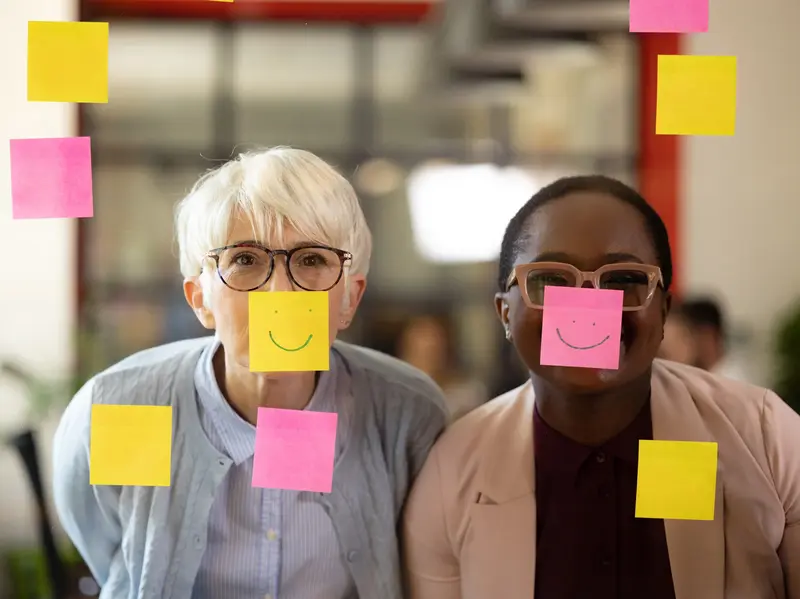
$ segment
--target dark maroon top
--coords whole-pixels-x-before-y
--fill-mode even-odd
[[[535,410],[534,419],[537,519],[537,547],[535,599],[675,599],[663,520],[634,518],[639,439],[653,439],[649,401],[634,421],[617,436],[601,446],[593,448],[578,444],[551,428]]]

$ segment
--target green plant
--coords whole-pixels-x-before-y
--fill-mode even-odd
[[[80,331],[77,336],[77,347],[82,367],[78,372],[73,375],[57,378],[49,378],[36,375],[16,361],[10,360],[0,360],[0,375],[13,379],[25,389],[28,406],[28,421],[31,426],[39,423],[50,415],[54,410],[65,406],[82,385],[96,372],[101,369],[97,367],[99,360],[99,345],[94,337]]]
[[[66,405],[72,395],[75,384],[71,378],[64,380],[47,380],[36,376],[16,362],[2,362],[0,366],[0,373],[16,381],[25,387],[28,406],[28,421],[32,424],[40,422],[49,416],[55,408]]]
[[[40,548],[17,548],[6,551],[3,558],[11,585],[14,599],[50,599],[53,595],[50,581],[48,578],[45,557]],[[81,558],[73,546],[68,544],[60,552],[65,565],[69,569],[77,569],[82,563]]]
[[[775,341],[775,353],[777,369],[774,390],[796,411],[800,412],[800,300],[787,313],[780,322]]]

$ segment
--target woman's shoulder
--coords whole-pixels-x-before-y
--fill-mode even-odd
[[[500,442],[509,435],[518,435],[526,427],[525,423],[532,423],[533,409],[533,393],[530,381],[520,386],[492,399],[469,412],[454,422],[446,429],[437,443],[439,453],[443,455],[450,454],[464,456],[471,452],[480,453],[483,446]]]
[[[341,357],[347,370],[353,379],[354,392],[369,398],[373,402],[383,402],[389,404],[429,404],[442,413],[446,412],[444,395],[438,385],[427,375],[420,370],[399,359],[372,349],[343,342],[335,341],[333,348]]]
[[[123,359],[100,373],[100,375],[108,374],[126,370],[150,366],[156,366],[172,359],[176,358],[180,359],[188,354],[197,354],[216,341],[213,336],[207,336],[172,342],[139,351]]]
[[[668,361],[656,360],[653,370],[654,388],[665,394],[662,400],[673,406],[683,398],[692,403],[704,424],[713,437],[724,438],[726,434],[732,432],[743,441],[751,454],[763,457],[764,447],[772,442],[776,426],[792,431],[792,436],[800,438],[800,417],[774,392],[766,388],[743,381],[730,379],[707,371]]]
[[[195,367],[203,351],[214,343],[214,337],[209,336],[169,343],[140,351],[122,360],[93,376],[87,384],[93,387],[94,403],[122,403],[138,405],[137,398],[143,398],[144,404],[151,404],[156,396],[167,402],[169,394],[155,393],[156,390],[164,390],[184,380],[186,389],[193,380]]]
[[[771,391],[763,387],[741,380],[732,379],[721,375],[694,367],[666,360],[656,359],[653,366],[653,376],[655,380],[673,384],[677,382],[686,388],[697,404],[713,404],[726,413],[749,412],[760,411],[765,398]]]

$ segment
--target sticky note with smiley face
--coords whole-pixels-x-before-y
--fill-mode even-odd
[[[549,286],[545,288],[540,361],[541,365],[577,367],[612,370],[619,368],[623,299],[623,292],[619,290],[600,290],[592,288],[577,288]]]
[[[329,371],[329,319],[328,292],[279,291],[273,292],[249,292],[249,364],[251,372]]]

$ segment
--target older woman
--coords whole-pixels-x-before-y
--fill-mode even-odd
[[[496,307],[507,337],[531,373],[529,382],[481,407],[454,424],[437,442],[408,499],[404,527],[404,548],[409,599],[613,599],[800,599],[800,417],[772,392],[685,366],[656,359],[670,305],[671,257],[665,224],[641,196],[621,182],[602,177],[577,177],[560,180],[538,192],[509,223],[502,245]],[[590,286],[622,291],[623,308],[619,369],[544,366],[541,360],[545,288]],[[636,518],[639,440],[707,441],[719,444],[713,520]]]
[[[162,346],[136,354],[90,380],[69,404],[55,437],[55,501],[63,526],[101,585],[103,599],[129,599],[399,599],[401,595],[396,528],[407,491],[446,420],[442,394],[427,376],[403,363],[373,351],[333,341],[350,324],[364,292],[372,240],[352,186],[326,163],[306,151],[279,148],[243,155],[202,177],[178,208],[176,223],[186,300],[202,324],[216,335]],[[93,404],[159,405],[173,408],[172,486],[155,488],[91,486],[89,474],[90,415]],[[259,407],[337,412],[339,422],[332,493],[328,494],[252,487],[256,417]],[[320,372],[250,372],[248,291],[328,291],[330,321],[330,370]]]

